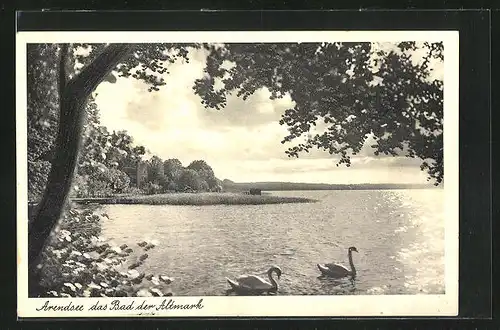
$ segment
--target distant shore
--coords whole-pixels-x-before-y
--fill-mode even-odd
[[[74,202],[84,204],[96,203],[99,204],[134,204],[157,205],[247,205],[275,204],[294,203],[310,203],[317,202],[317,200],[308,198],[298,197],[288,197],[268,195],[248,195],[240,193],[224,193],[204,192],[202,193],[173,193],[148,195],[119,196],[96,198],[70,198]]]
[[[444,186],[437,187],[431,184],[426,184],[380,183],[347,184],[306,183],[288,182],[234,182],[226,179],[223,182],[224,191],[230,192],[245,191],[254,188],[264,191],[301,191],[330,190],[383,190],[406,189],[438,189]]]

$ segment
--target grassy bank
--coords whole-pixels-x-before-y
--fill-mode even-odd
[[[169,194],[143,195],[129,196],[118,196],[102,198],[73,198],[73,202],[84,203],[115,204],[136,204],[159,205],[216,205],[220,204],[231,205],[250,205],[271,204],[294,203],[306,203],[315,202],[318,200],[298,197],[284,197],[269,195],[248,195],[236,193],[171,193]]]

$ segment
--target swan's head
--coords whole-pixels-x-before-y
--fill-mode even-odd
[[[274,272],[275,272],[278,278],[279,280],[282,274],[282,271],[280,267],[276,266],[273,266],[269,269],[269,273]]]
[[[348,251],[351,252],[358,252],[357,248],[353,246],[351,247],[349,247]]]

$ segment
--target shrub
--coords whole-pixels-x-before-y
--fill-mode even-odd
[[[81,196],[84,197],[108,197],[113,195],[113,191],[109,183],[105,181],[99,179],[95,179],[93,178],[88,180],[86,184],[87,188],[86,192],[87,196]]]
[[[70,192],[70,196],[73,197],[73,196],[80,197],[86,197],[90,196],[89,191],[88,183],[86,179],[82,176],[78,175],[75,175],[75,176],[72,183],[72,187]]]
[[[110,184],[112,189],[113,193],[120,193],[127,189],[129,187],[130,183],[130,179],[128,175],[122,171],[112,168],[110,168],[106,173],[106,178]]]
[[[98,215],[90,209],[80,210],[72,208],[62,218],[42,256],[42,262],[40,263],[42,296],[51,297],[99,297],[168,296],[173,294],[167,289],[172,280],[165,276],[157,276],[138,271],[148,257],[147,252],[156,246],[156,242],[141,242],[137,244],[139,248],[132,248],[125,244],[121,246],[114,246],[105,240],[99,237],[101,232],[101,221],[107,217],[106,215]]]
[[[149,182],[148,182],[144,184],[141,189],[145,192],[144,193],[149,195],[154,194],[158,194],[162,193],[163,189],[161,186],[155,183]]]
[[[176,183],[172,181],[167,185],[167,189],[166,190],[170,192],[171,191],[175,192],[176,191],[178,190],[178,187]]]
[[[137,187],[127,187],[129,188],[125,189],[124,193],[128,195],[140,195],[144,194],[144,191],[141,189]]]
[[[130,179],[127,174],[119,170],[112,168],[108,168],[101,164],[92,168],[88,166],[85,170],[86,170],[85,174],[77,174],[75,177],[71,194],[80,197],[108,197],[118,193],[122,193],[126,191],[130,184]]]

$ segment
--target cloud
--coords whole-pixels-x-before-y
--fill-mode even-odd
[[[220,110],[206,109],[202,113],[203,120],[205,127],[209,127],[215,129],[223,129],[228,126],[252,127],[273,122],[278,122],[285,110],[294,107],[294,103],[289,96],[275,100],[269,100],[270,93],[267,89],[263,88],[258,90],[246,100],[236,96],[234,92],[228,98],[226,107]]]
[[[169,67],[170,74],[164,77],[167,84],[157,92],[147,92],[147,88],[143,83],[133,79],[118,78],[116,84],[103,83],[98,87],[96,101],[100,109],[102,124],[113,130],[127,130],[137,143],[146,146],[150,151],[163,159],[178,158],[185,166],[195,159],[204,159],[212,166],[216,175],[220,178],[227,178],[237,181],[274,181],[278,180],[304,182],[348,183],[379,182],[425,182],[425,174],[418,169],[419,161],[402,157],[373,157],[373,150],[368,146],[374,142],[369,138],[359,155],[352,157],[352,167],[335,166],[338,157],[316,149],[302,155],[298,159],[288,158],[285,153],[290,144],[280,144],[281,139],[288,134],[286,127],[279,125],[279,119],[285,110],[295,105],[289,97],[276,100],[269,100],[269,91],[261,89],[245,101],[233,95],[229,97],[226,108],[220,111],[205,108],[201,105],[200,98],[194,94],[192,88],[194,80],[203,76],[206,54],[200,50],[190,53],[190,63],[176,63]]]

